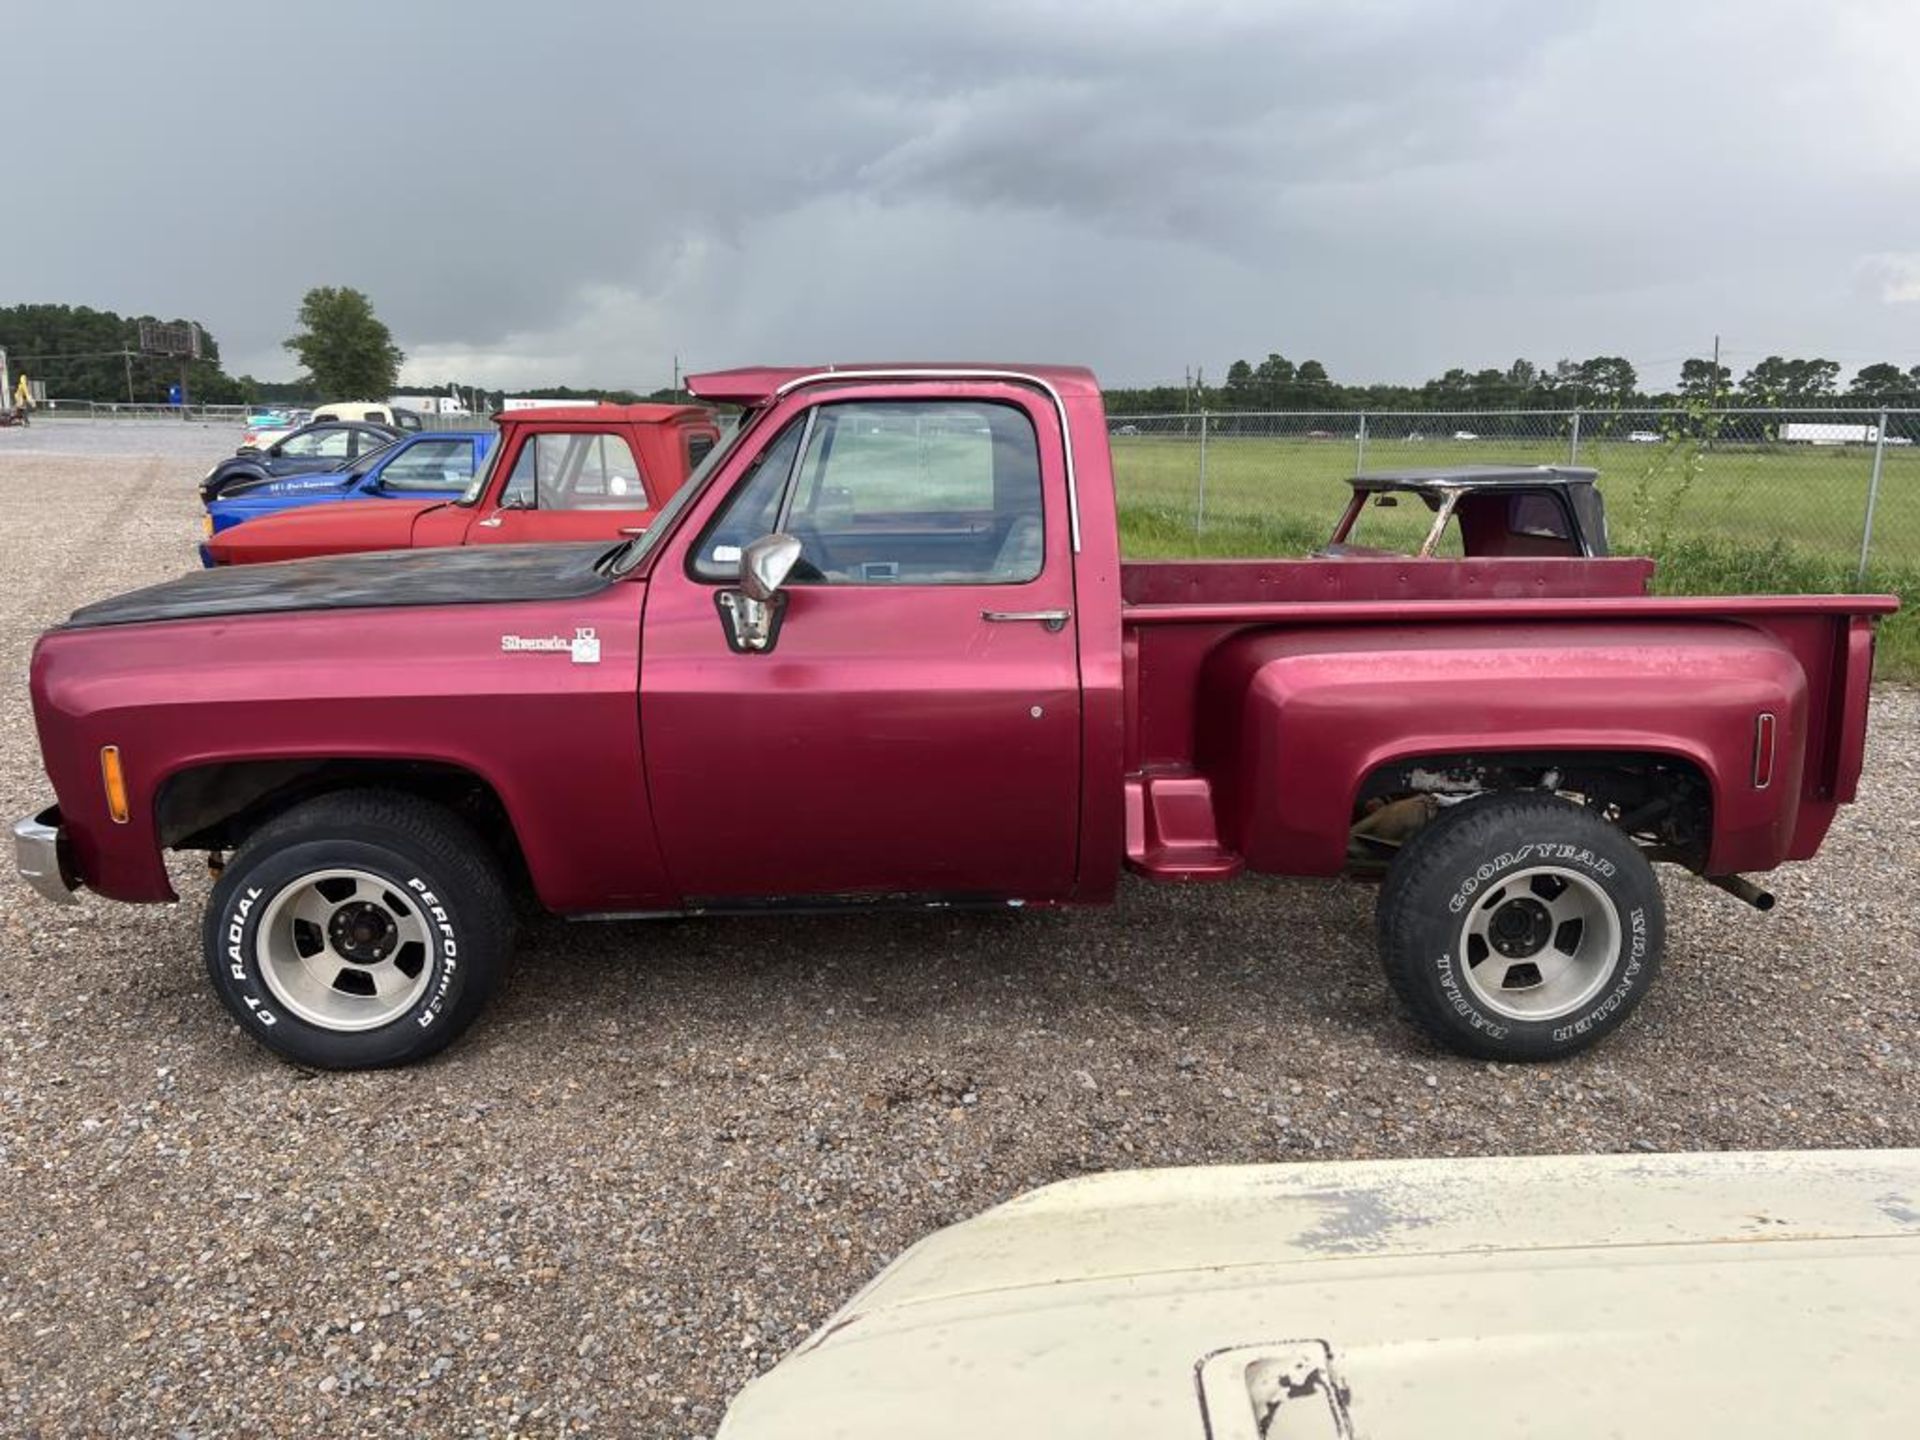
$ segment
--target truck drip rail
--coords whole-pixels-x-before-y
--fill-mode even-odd
[[[992,369],[943,369],[883,368],[874,369],[826,370],[795,378],[780,385],[774,393],[777,398],[805,386],[843,380],[1001,380],[1030,386],[1045,393],[1053,405],[1061,428],[1069,513],[1071,549],[1077,555],[1082,549],[1074,448],[1067,411],[1063,399],[1055,387],[1041,377],[1023,371]]]

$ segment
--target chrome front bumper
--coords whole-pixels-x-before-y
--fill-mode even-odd
[[[77,884],[67,860],[65,840],[60,825],[58,807],[51,807],[37,815],[16,821],[13,827],[17,873],[41,896],[56,903],[75,904]]]

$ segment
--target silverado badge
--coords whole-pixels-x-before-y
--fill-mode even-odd
[[[600,644],[594,627],[579,626],[571,638],[557,635],[551,636],[527,637],[509,634],[501,636],[501,649],[503,653],[524,652],[560,652],[569,653],[574,664],[594,664],[600,661]]]

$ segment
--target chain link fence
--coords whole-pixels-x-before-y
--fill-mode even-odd
[[[192,404],[181,406],[155,402],[151,403],[106,402],[55,398],[37,403],[31,414],[34,422],[66,420],[166,420],[243,425],[249,413],[258,407],[230,404]]]
[[[31,413],[33,421],[88,420],[167,420],[244,427],[250,415],[272,412],[276,407],[226,404],[192,404],[181,406],[158,403],[133,403],[56,399],[39,404]],[[492,429],[492,413],[423,411],[417,413],[421,429],[435,431],[468,431]]]

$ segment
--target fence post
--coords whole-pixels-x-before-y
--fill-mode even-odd
[[[1864,586],[1869,560],[1873,523],[1882,474],[1887,421],[1887,412],[1883,409],[1879,414],[1869,488],[1864,519],[1861,551],[1856,583]]]
[[[1581,426],[1581,409],[1576,405],[1572,413],[1571,421],[1569,465],[1577,465],[1578,460]]]
[[[1209,426],[1209,412],[1203,408],[1200,414],[1198,484],[1195,528],[1196,536],[1204,529],[1206,489],[1207,457],[1207,442]]]
[[[1364,472],[1367,435],[1367,414],[1363,411],[1358,415],[1358,426],[1356,434],[1356,457],[1355,468],[1356,474]]]

